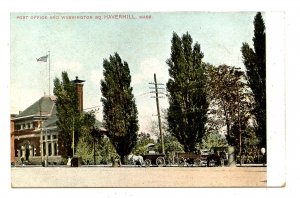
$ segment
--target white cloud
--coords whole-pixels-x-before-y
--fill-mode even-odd
[[[10,94],[10,104],[11,102],[10,110],[12,114],[17,114],[20,112],[18,111],[23,111],[35,102],[41,97],[43,96],[43,95],[42,91],[37,91],[37,89],[35,87],[29,88],[22,87],[22,88],[11,89]]]
[[[133,85],[139,84],[143,83],[143,84],[151,82],[153,82],[153,76],[155,72],[157,76],[157,81],[165,83],[167,78],[164,77],[168,76],[168,71],[166,66],[165,68],[165,63],[160,62],[158,59],[154,58],[145,58],[140,64],[137,71],[136,72],[132,77],[132,81]],[[162,79],[158,79],[158,77],[162,77]]]
[[[137,108],[138,108],[139,116],[140,131],[144,131],[145,132],[149,131],[150,124],[152,119],[157,119],[157,117],[152,115],[157,115],[156,103],[155,98],[150,98],[154,95],[148,92],[153,91],[148,88],[153,86],[149,85],[150,82],[154,82],[154,73],[156,73],[157,82],[160,83],[165,84],[169,77],[168,72],[168,68],[165,63],[160,61],[155,58],[149,57],[142,60],[138,68],[132,75],[132,85],[135,93]],[[165,97],[164,99],[160,99],[160,108],[167,108],[168,106],[167,98]],[[160,86],[164,88],[166,86]]]
[[[97,69],[90,71],[89,79],[93,84],[94,85],[99,87],[100,80],[103,79],[103,72],[99,70],[95,70]]]
[[[75,74],[75,76],[83,72],[83,65],[80,63],[76,62],[60,61],[56,61],[58,62],[51,63],[51,72],[55,71],[51,75],[51,76],[56,77],[61,77],[61,72],[65,71],[68,72],[69,76],[69,78],[72,78]]]

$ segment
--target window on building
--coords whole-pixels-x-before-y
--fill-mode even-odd
[[[52,154],[52,150],[51,143],[48,143],[48,155],[51,156]]]
[[[57,153],[57,143],[54,143],[54,154],[56,157]]]
[[[57,135],[53,135],[53,139],[57,139]]]
[[[49,134],[47,137],[47,140],[50,140],[51,138],[51,136]]]
[[[15,157],[18,157],[18,153],[19,149],[16,149],[15,152]]]
[[[29,129],[31,128],[31,124],[29,122],[27,125],[28,130]]]
[[[21,126],[20,128],[20,125],[16,125],[15,128],[16,126],[16,130],[20,130]]]
[[[23,129],[26,129],[26,124],[21,125],[23,126]]]
[[[45,156],[46,152],[46,144],[47,143],[43,142],[43,151],[42,155]]]
[[[45,140],[45,136],[43,136],[43,140]]]
[[[35,156],[35,147],[32,145],[31,144],[32,148],[32,156]]]

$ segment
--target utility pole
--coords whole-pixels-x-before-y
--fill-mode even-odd
[[[163,154],[165,154],[164,145],[164,140],[162,132],[161,121],[160,111],[159,102],[159,98],[158,93],[159,95],[158,89],[162,89],[164,88],[159,88],[158,85],[163,85],[162,83],[158,84],[156,79],[156,75],[154,72],[154,83],[150,83],[148,84],[153,84],[155,85],[154,90],[155,88],[155,95],[156,101],[157,111],[158,121],[159,129],[161,140],[162,155]],[[153,88],[151,87],[150,87],[151,89]],[[153,93],[152,91],[151,93]]]

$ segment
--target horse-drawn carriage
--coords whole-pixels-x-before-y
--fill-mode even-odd
[[[212,167],[217,166],[224,165],[224,160],[226,160],[225,154],[226,154],[224,150],[220,151],[214,152],[214,150],[209,150],[207,149],[201,150],[197,152],[175,152],[171,155],[170,153],[166,155],[161,153],[156,153],[154,150],[154,144],[149,144],[147,145],[148,149],[148,153],[144,155],[140,156],[136,156],[130,157],[132,164],[136,165],[147,166],[145,167],[154,166],[160,166],[158,167],[167,166],[194,166],[207,167],[205,166]]]
[[[165,154],[145,154],[147,155],[142,155],[144,159],[144,162],[145,166],[157,165],[157,166],[161,167],[166,165]]]
[[[224,161],[226,161],[227,160],[226,153],[225,151],[220,151],[216,152],[213,150],[204,149],[196,152],[185,152],[177,153],[177,157],[176,155],[177,160],[177,164],[180,166],[201,166],[201,167],[205,166],[209,167],[220,166],[224,166]]]
[[[133,155],[129,155],[128,158],[132,165],[138,165],[142,166],[144,165],[147,167],[155,165],[158,166],[164,166],[166,165],[166,161],[165,158],[166,158],[165,154],[160,154],[155,152],[154,149],[154,144],[150,144],[152,143],[149,144],[145,146],[148,148],[148,153],[140,156]]]
[[[169,154],[165,155],[165,154],[150,153],[145,155],[142,155],[144,161],[144,165],[147,166],[160,166],[158,167],[165,166],[202,166],[200,167],[207,166],[215,166],[218,159],[212,154],[208,151],[203,151],[199,152],[175,152],[173,155]]]
[[[162,153],[156,153],[154,150],[154,144],[151,144],[151,143],[146,146],[148,149],[148,154],[142,155],[142,158],[143,156],[145,166],[147,166],[156,165],[161,167],[166,165],[166,159],[165,161],[166,155]]]
[[[182,153],[177,153],[178,165],[181,166],[206,166],[208,165],[209,153],[207,152],[180,152]]]

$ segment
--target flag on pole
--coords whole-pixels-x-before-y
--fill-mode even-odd
[[[37,62],[47,62],[48,55],[44,56],[43,56],[37,59],[36,58]]]

